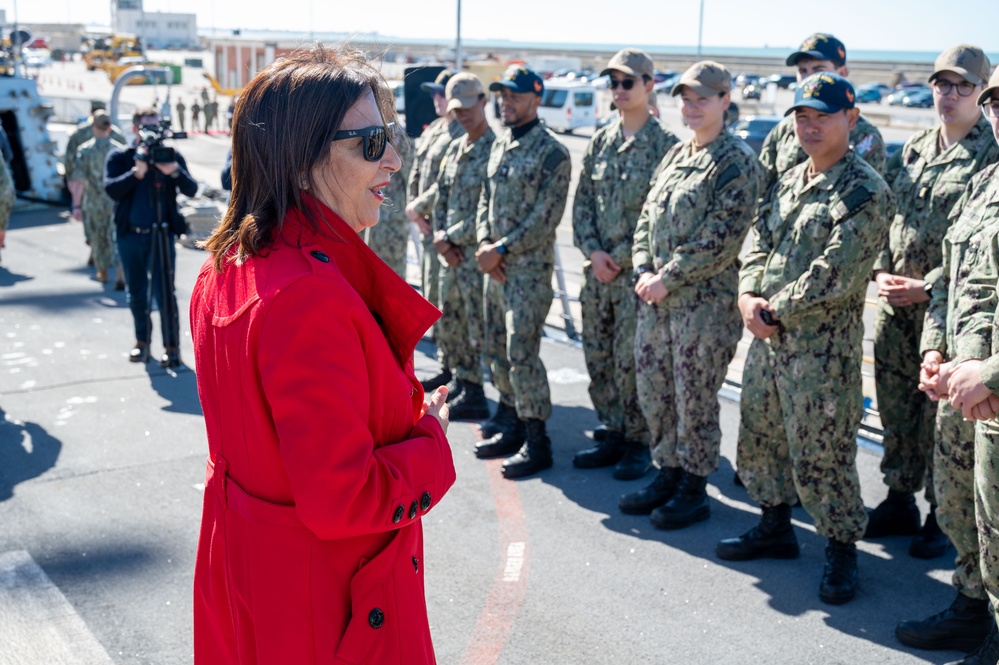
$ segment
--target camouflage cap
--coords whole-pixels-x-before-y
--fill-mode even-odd
[[[730,92],[732,88],[732,78],[730,72],[722,65],[713,61],[701,61],[692,66],[682,74],[680,80],[672,88],[671,95],[676,96],[681,94],[683,87],[688,87],[703,97],[707,97]]]
[[[112,124],[110,116],[106,112],[99,110],[92,113],[93,122],[93,126],[104,129],[110,128]]]
[[[999,92],[999,68],[997,68],[995,72],[993,72],[984,91],[979,96],[977,102],[980,106],[986,104],[992,97],[994,93]]]
[[[447,111],[451,111],[458,108],[473,108],[484,95],[484,89],[478,77],[469,73],[462,72],[452,77],[446,85]]]
[[[646,77],[651,81],[654,76],[654,64],[651,58],[643,51],[633,48],[627,48],[618,52],[611,58],[606,67],[599,75],[604,76],[613,71],[617,71],[636,77]]]
[[[852,84],[839,74],[828,72],[818,72],[804,79],[796,88],[794,104],[785,112],[785,116],[789,115],[798,108],[812,108],[824,113],[833,114],[845,109],[851,109],[855,107],[855,92]]]
[[[445,87],[447,83],[454,74],[450,70],[444,69],[437,76],[434,82],[425,82],[420,84],[420,89],[427,93],[445,95]]]
[[[505,73],[502,80],[492,82],[489,87],[489,90],[494,92],[506,88],[516,93],[533,93],[541,96],[544,89],[543,81],[537,73],[525,66],[520,66],[508,69]]]
[[[842,42],[830,34],[822,33],[815,33],[804,40],[797,51],[791,54],[786,61],[787,66],[794,66],[802,59],[826,60],[841,64],[846,63],[846,49]]]
[[[929,78],[931,82],[940,74],[945,71],[952,72],[962,77],[967,81],[975,85],[982,85],[988,80],[991,69],[991,63],[982,49],[976,46],[962,44],[949,49],[940,54],[934,64],[934,70]]]

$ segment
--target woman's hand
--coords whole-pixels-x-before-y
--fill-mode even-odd
[[[424,414],[434,416],[439,423],[446,436],[449,424],[449,408],[446,402],[448,391],[447,386],[441,386],[436,389],[429,401],[425,401],[424,406]]]

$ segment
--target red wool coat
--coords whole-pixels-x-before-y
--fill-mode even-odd
[[[311,232],[299,211],[290,212],[271,250],[238,266],[228,262],[221,275],[206,261],[192,295],[191,312],[199,393],[207,427],[209,458],[194,588],[195,662],[201,665],[255,664],[366,663],[410,665],[435,662],[424,597],[422,519],[455,482],[451,450],[436,419],[421,415],[424,394],[413,373],[411,359],[416,343],[440,313],[375,256],[348,225],[314,199],[308,199],[333,231]]]

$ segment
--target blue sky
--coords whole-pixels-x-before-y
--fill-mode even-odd
[[[941,51],[960,42],[976,44],[993,53],[999,53],[999,2],[995,0],[972,0],[960,3],[960,12],[941,12],[941,0],[827,0],[820,2],[797,0],[704,0],[703,44],[719,46],[772,47],[794,46],[813,31],[831,32],[844,41],[849,49],[878,50]],[[697,43],[699,3],[695,0],[503,0],[463,0],[463,37],[541,42],[628,43],[693,45]],[[377,32],[386,36],[454,39],[456,0],[383,0],[378,3],[335,0],[145,0],[146,11],[197,13],[199,27],[297,30],[323,32]],[[109,0],[16,0],[19,18],[26,22],[54,22],[108,23],[111,17]],[[0,0],[9,22],[13,22],[15,0]]]

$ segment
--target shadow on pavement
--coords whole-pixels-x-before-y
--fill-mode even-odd
[[[0,407],[0,502],[12,498],[15,486],[24,481],[40,476],[55,465],[62,448],[62,442],[51,435],[36,423],[28,422],[23,423],[7,420],[5,412]]]
[[[34,276],[24,275],[12,272],[4,266],[0,264],[0,287],[9,287],[19,282],[35,279]]]
[[[165,412],[191,414],[201,416],[202,412],[198,395],[195,372],[185,365],[176,368],[164,369],[159,366],[158,358],[154,358],[145,364],[152,388],[158,395],[170,403],[162,408]]]
[[[67,209],[61,205],[54,207],[43,207],[31,210],[19,211],[11,213],[8,230],[25,229],[60,224],[70,225],[70,220]],[[82,233],[82,224],[80,224]]]

